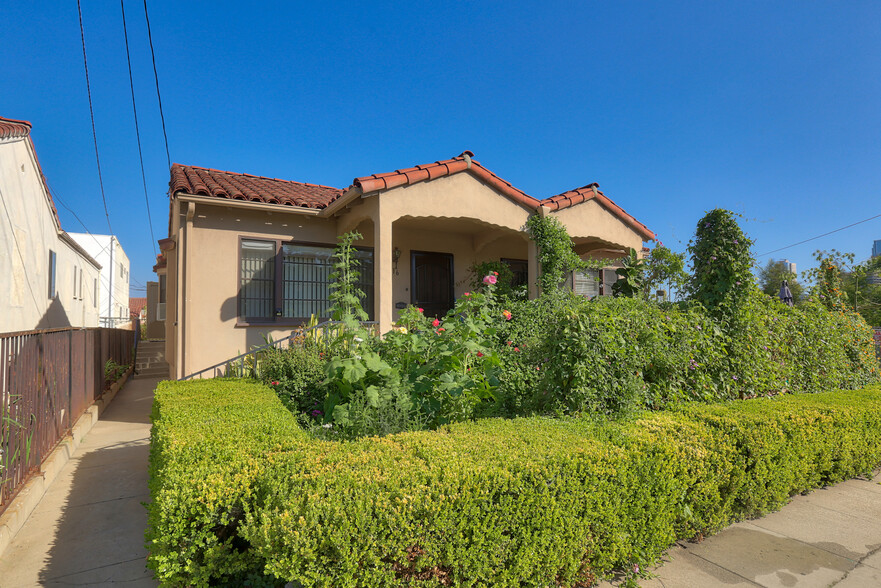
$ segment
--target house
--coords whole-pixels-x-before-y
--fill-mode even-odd
[[[137,319],[142,322],[146,321],[147,313],[146,309],[147,305],[147,297],[129,297],[129,307],[130,317],[132,320]],[[148,282],[148,289],[150,284],[156,282]]]
[[[367,293],[365,308],[383,332],[391,327],[401,309],[412,303],[435,315],[443,314],[468,287],[468,269],[476,262],[501,259],[526,278],[533,296],[538,273],[536,250],[523,226],[531,214],[553,215],[567,227],[577,253],[584,258],[621,258],[630,247],[640,251],[655,235],[591,184],[538,201],[481,165],[468,150],[455,158],[391,172],[357,178],[345,189],[175,164],[171,168],[169,237],[160,241],[162,256],[156,274],[166,278],[166,357],[176,378],[223,361],[264,342],[265,337],[281,338],[313,315],[327,317],[331,254],[338,235],[354,230],[360,231],[361,288]],[[599,284],[592,276],[573,276],[573,287],[589,295]],[[609,279],[615,272],[603,272]]]
[[[0,283],[0,333],[67,327],[98,327],[100,296],[97,280],[102,266],[62,229],[57,210],[38,160],[29,122],[0,117],[0,273],[4,278]]]
[[[85,250],[100,263],[102,267],[99,280],[99,286],[101,294],[101,305],[99,309],[100,319],[100,326],[108,328],[115,328],[130,322],[129,290],[130,282],[130,264],[129,259],[117,237],[112,235],[98,235],[86,233],[70,233],[71,237]]]

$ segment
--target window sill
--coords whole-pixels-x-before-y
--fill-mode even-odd
[[[233,328],[259,327],[264,328],[276,328],[281,329],[305,326],[309,320],[308,318],[292,318],[276,321],[262,321],[250,320],[250,321],[238,319]]]

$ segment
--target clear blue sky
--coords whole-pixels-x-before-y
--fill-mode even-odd
[[[757,255],[881,213],[881,2],[596,2],[290,3],[148,1],[172,162],[345,187],[357,176],[448,158],[470,148],[485,166],[539,199],[596,180],[607,195],[656,232],[665,244],[682,251],[704,211],[721,206],[742,214]],[[31,121],[39,158],[57,200],[74,210],[92,233],[107,233],[93,148],[76,1],[5,3],[0,11],[4,24],[0,116]],[[111,223],[131,259],[134,284],[152,280],[153,251],[138,160],[119,3],[85,1],[83,15],[101,161]],[[127,0],[126,8],[150,209],[156,239],[167,236],[169,177],[153,79],[142,0]],[[775,255],[809,268],[815,248],[854,251],[859,259],[868,257],[873,239],[881,239],[881,218]],[[59,204],[62,226],[73,233],[84,227]]]

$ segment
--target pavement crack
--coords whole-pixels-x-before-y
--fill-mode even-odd
[[[832,584],[830,584],[830,588],[844,581],[854,570],[858,569],[861,565],[865,565],[868,567],[874,567],[867,564],[863,564],[863,561],[872,556],[880,552],[881,552],[881,545],[880,545],[869,552],[864,556],[857,561],[857,565],[853,568],[845,573],[839,580]]]
[[[68,582],[63,579],[67,578],[85,573],[132,562],[137,561],[145,561],[145,557],[138,557],[130,559],[111,563],[70,573],[48,578],[43,581],[52,582],[62,582],[74,585],[94,585],[93,581],[82,584],[74,582]],[[146,568],[146,562],[145,564],[145,570]]]

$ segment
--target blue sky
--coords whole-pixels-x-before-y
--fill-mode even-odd
[[[741,214],[757,255],[881,213],[881,4],[873,2],[657,2],[311,3],[173,2],[147,0],[172,162],[345,187],[354,177],[449,158],[469,148],[484,165],[529,194],[541,198],[596,181],[608,196],[655,231],[666,245],[683,251],[704,211],[721,206]],[[92,140],[76,2],[5,3],[0,116],[31,121],[38,153],[67,231],[84,230],[64,205],[72,209],[92,233],[107,233]],[[130,257],[135,285],[152,279],[153,250],[138,159],[120,7],[112,2],[83,2],[83,17],[101,162],[111,224]],[[125,3],[150,210],[156,240],[167,235],[169,178],[141,0]],[[881,239],[881,218],[774,255],[809,269],[813,250],[838,248],[867,258],[873,239]]]

